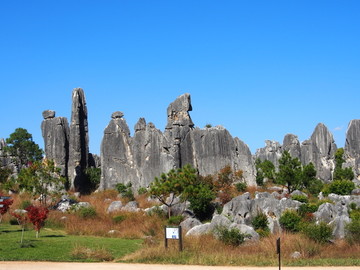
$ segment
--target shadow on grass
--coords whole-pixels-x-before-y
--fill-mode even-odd
[[[20,232],[23,230],[19,229],[17,230],[4,230],[0,231],[0,233],[9,233]]]
[[[51,237],[49,238],[53,238],[66,237],[63,235],[44,235],[46,236],[42,236],[40,237],[48,238]]]

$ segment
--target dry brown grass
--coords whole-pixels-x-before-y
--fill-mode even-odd
[[[71,256],[76,259],[83,260],[104,261],[112,261],[114,258],[109,251],[102,247],[95,248],[91,248],[84,246],[79,245],[75,245],[71,253]]]
[[[249,242],[237,247],[227,246],[209,235],[184,239],[184,251],[179,254],[177,244],[173,241],[166,252],[162,242],[159,242],[155,245],[147,245],[142,249],[135,253],[126,256],[124,260],[132,262],[169,263],[194,264],[217,265],[246,265],[269,266],[274,266],[278,264],[278,256],[276,253],[276,239],[281,236],[282,250],[282,256],[284,264],[297,264],[302,265],[321,260],[326,263],[326,259],[357,259],[360,249],[360,245],[351,246],[344,241],[339,241],[334,244],[322,245],[315,243],[300,235],[284,233],[280,235],[273,235],[263,239],[256,243]],[[292,259],[291,255],[296,251],[300,252],[302,256],[301,259]]]

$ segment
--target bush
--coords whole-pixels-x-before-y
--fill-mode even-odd
[[[167,221],[169,225],[178,225],[182,222],[183,218],[183,216],[172,216],[167,220],[169,221]]]
[[[332,236],[332,230],[331,226],[330,226],[324,222],[322,222],[318,224],[307,224],[302,230],[305,235],[312,240],[318,243],[324,243],[329,242]]]
[[[281,216],[279,220],[281,227],[286,230],[291,232],[295,232],[299,231],[300,227],[301,218],[299,214],[296,211],[292,210],[286,210]]]
[[[244,192],[246,190],[247,186],[248,185],[244,182],[239,182],[235,184],[236,190],[239,192]]]
[[[239,229],[236,228],[228,229],[224,227],[218,227],[216,230],[217,235],[218,233],[219,240],[223,242],[224,244],[234,246],[238,246],[242,244],[245,240],[246,235],[240,232]]]
[[[259,214],[254,217],[251,223],[255,230],[261,229],[265,230],[269,230],[268,225],[269,223],[266,214],[265,214],[261,212]]]
[[[97,213],[94,207],[80,207],[77,211],[77,213],[80,217],[85,219],[94,218],[97,216]]]
[[[140,187],[138,190],[138,195],[141,195],[147,193],[147,189],[144,187]]]
[[[311,194],[316,196],[317,195],[321,192],[324,187],[324,183],[321,180],[317,179],[313,179],[309,184],[307,187],[308,192]]]
[[[317,211],[319,207],[319,205],[312,203],[308,203],[300,205],[300,206],[298,210],[299,214],[304,217],[307,213],[313,213]]]
[[[355,185],[352,181],[348,180],[336,180],[332,182],[325,188],[324,193],[327,195],[331,193],[334,193],[340,195],[350,195],[353,189],[355,189]]]
[[[122,215],[120,215],[112,217],[113,222],[116,223],[120,223],[126,219],[126,217]]]
[[[126,198],[131,201],[135,200],[135,198],[131,186],[132,188],[132,184],[130,182],[126,185],[122,183],[120,183],[116,184],[116,188],[120,195],[124,198]]]
[[[349,223],[345,226],[345,228],[346,240],[351,244],[359,243],[360,241],[360,219],[354,219]]]
[[[305,195],[293,195],[292,194],[291,199],[296,200],[303,203],[308,203],[308,197]]]

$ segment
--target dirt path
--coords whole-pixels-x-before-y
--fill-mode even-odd
[[[171,270],[265,270],[278,270],[278,267],[246,267],[224,266],[199,266],[177,265],[162,265],[140,264],[107,263],[69,263],[47,262],[0,262],[0,270],[65,270],[128,270],[164,270],[162,269]],[[282,267],[281,270],[359,270],[359,267]]]

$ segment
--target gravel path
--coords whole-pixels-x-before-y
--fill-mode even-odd
[[[162,269],[171,270],[265,270],[278,270],[278,267],[247,267],[225,266],[204,266],[182,265],[168,265],[136,264],[112,263],[70,263],[48,262],[0,262],[0,270],[65,270],[116,270],[164,270]],[[281,270],[359,270],[359,267],[282,267]]]

